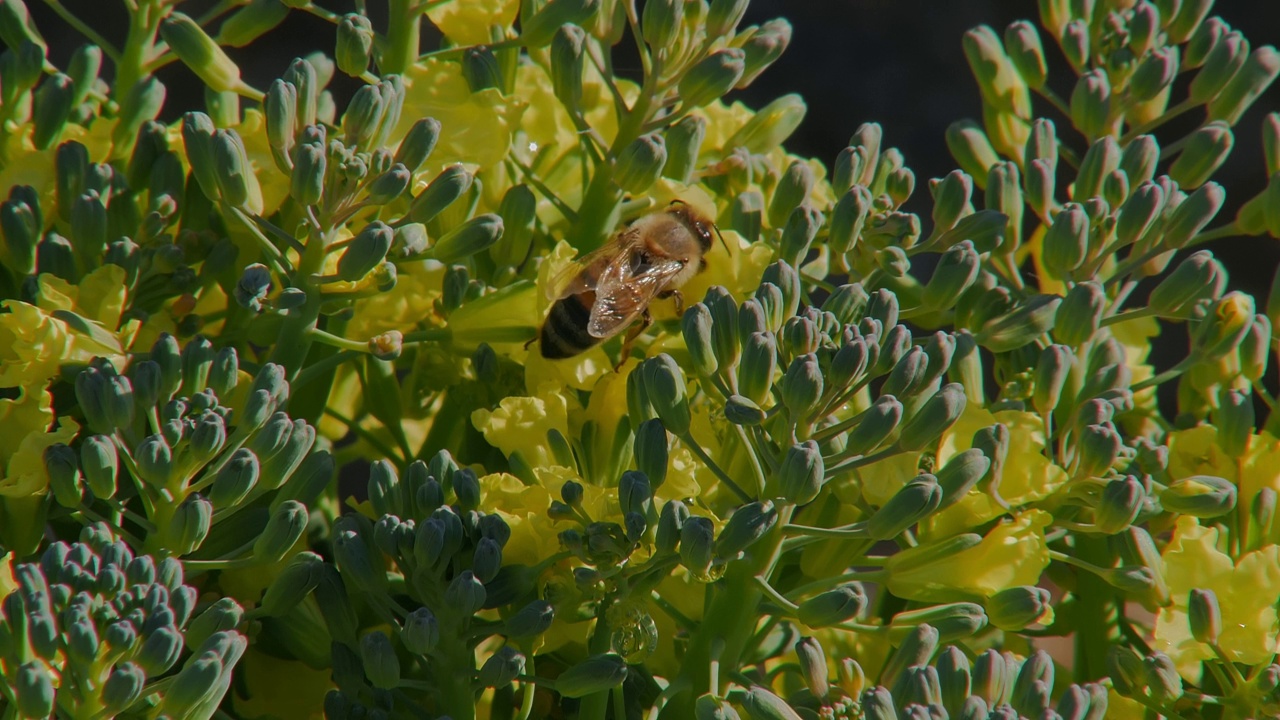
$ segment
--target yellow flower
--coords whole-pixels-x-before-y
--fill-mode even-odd
[[[558,532],[547,513],[551,501],[558,496],[558,489],[554,492],[540,485],[525,486],[516,476],[505,473],[494,473],[479,478],[486,511],[500,515],[511,529],[511,536],[504,549],[503,560],[505,564],[518,564],[535,565],[559,551]]]
[[[1216,427],[1205,425],[1170,433],[1168,440],[1169,454],[1169,476],[1173,481],[1196,475],[1207,475],[1221,477],[1234,482],[1238,488],[1238,506],[1249,507],[1257,493],[1265,487],[1280,493],[1280,441],[1267,431],[1250,436],[1244,455],[1237,459],[1228,456],[1219,448]]]
[[[1007,425],[1010,433],[1010,445],[999,488],[999,495],[1014,507],[1044,499],[1068,480],[1067,472],[1044,456],[1045,440],[1041,418],[1035,413],[1011,410],[992,413],[984,408],[969,405],[955,424],[944,434],[938,453],[938,467],[942,467],[955,455],[972,447],[973,434],[998,422]],[[947,537],[982,524],[1003,514],[1005,510],[990,495],[974,490],[954,505],[930,518],[924,525],[922,536],[933,539]]]
[[[67,324],[39,307],[13,300],[0,301],[0,307],[9,311],[0,313],[0,387],[37,387],[58,374],[60,366],[66,364],[84,364],[98,356],[105,357],[118,367],[124,367],[123,349],[118,339],[106,332],[98,333],[94,337],[74,331]]]
[[[4,475],[0,479],[0,497],[25,497],[44,494],[49,488],[49,472],[45,468],[45,451],[61,442],[70,443],[79,431],[79,422],[69,418],[59,418],[55,429],[50,430],[54,425],[54,396],[44,388],[39,389],[24,387],[19,389],[17,398],[0,398],[0,426],[6,430],[0,434],[0,468],[4,468]]]
[[[125,269],[115,265],[103,265],[84,276],[78,285],[74,285],[52,274],[42,274],[38,276],[38,305],[45,310],[67,310],[99,323],[109,330],[113,330],[119,326],[121,315],[126,300]]]
[[[988,532],[981,542],[974,546],[957,552],[939,554],[936,544],[931,543],[904,550],[891,557],[886,564],[888,575],[887,586],[893,594],[904,598],[926,602],[945,602],[958,600],[967,595],[985,598],[1007,588],[1023,585],[1036,585],[1049,561],[1049,552],[1043,530],[1052,520],[1051,514],[1038,510],[1029,510],[999,524]]]
[[[406,96],[399,124],[390,136],[402,139],[411,126],[422,117],[433,117],[443,125],[436,147],[423,170],[430,177],[441,168],[454,163],[464,162],[485,167],[497,164],[504,159],[511,144],[512,133],[524,109],[524,105],[492,88],[473,93],[453,61],[430,59],[412,65],[405,76]]]
[[[41,207],[54,208],[54,191],[57,165],[55,160],[58,148],[62,143],[75,141],[86,147],[91,162],[105,162],[111,147],[111,138],[115,123],[104,121],[94,121],[88,128],[74,123],[65,123],[60,141],[52,143],[46,151],[35,151],[30,130],[35,127],[28,122],[24,127],[25,131],[6,134],[5,146],[0,152],[9,161],[0,167],[0,187],[7,188],[17,185],[30,185],[40,194]]]
[[[13,552],[8,552],[2,557],[0,557],[0,599],[8,596],[9,594],[18,589],[18,584],[13,574]]]
[[[496,410],[477,409],[471,416],[472,424],[482,432],[487,442],[509,456],[518,451],[529,465],[535,468],[549,466],[555,462],[547,441],[547,432],[554,429],[569,437],[568,418],[568,401],[560,387],[548,384],[539,388],[536,397],[514,396],[503,399]]]
[[[277,720],[306,720],[323,718],[323,699],[333,684],[328,670],[315,670],[300,662],[267,655],[252,646],[242,657],[236,669],[244,679],[244,691],[228,693],[234,703],[238,716],[251,719],[270,718]]]
[[[1222,613],[1222,630],[1218,644],[1230,661],[1250,665],[1270,662],[1275,651],[1279,627],[1275,605],[1280,599],[1280,546],[1268,545],[1256,551],[1248,552],[1234,560],[1220,548],[1223,540],[1217,528],[1201,527],[1196,517],[1180,516],[1172,537],[1162,555],[1173,604],[1157,613],[1153,649],[1163,651],[1173,659],[1182,675],[1191,682],[1200,682],[1201,661],[1215,656],[1210,647],[1191,638],[1187,612],[1189,594],[1192,589],[1210,589],[1217,595]]]
[[[428,17],[453,44],[462,46],[488,44],[495,40],[490,35],[490,27],[495,25],[501,28],[509,28],[513,23],[519,8],[519,0],[468,0],[464,2],[450,2],[434,4],[427,12]]]
[[[352,321],[347,324],[349,338],[362,341],[391,330],[406,332],[414,326],[425,321],[428,326],[438,324],[435,314],[434,301],[440,297],[445,268],[441,264],[427,261],[399,264],[396,284],[391,290],[358,300],[354,305]]]

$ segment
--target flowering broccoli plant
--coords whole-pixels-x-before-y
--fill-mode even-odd
[[[917,179],[880,125],[863,124],[829,166],[784,150],[807,107],[792,94],[755,109],[721,99],[766,71],[792,38],[786,19],[740,28],[747,0],[389,0],[385,22],[299,0],[226,1],[190,17],[179,0],[127,1],[128,37],[112,41],[56,0],[45,3],[88,39],[60,69],[22,0],[0,1],[0,233],[0,711],[4,718],[553,718],[661,720],[859,718],[1250,718],[1280,715],[1280,424],[1267,374],[1280,291],[1260,311],[1204,245],[1215,238],[1280,235],[1280,115],[1263,120],[1265,190],[1223,218],[1224,189],[1211,179],[1232,150],[1236,122],[1280,73],[1280,55],[1210,15],[1212,0],[1040,1],[1039,21],[969,30],[963,46],[983,100],[983,118],[954,122],[945,138],[960,169],[929,182],[930,216],[904,211]],[[336,47],[297,60],[265,88],[248,84],[224,49],[250,46],[293,13],[312,13],[336,27]],[[204,83],[205,109],[163,124],[166,88],[154,73],[176,61]],[[1152,338],[1182,325],[1188,342],[1178,358],[1151,357]],[[614,72],[618,47],[638,50],[637,80]],[[1184,114],[1202,121],[1183,137],[1153,134]],[[685,223],[661,238],[644,234],[662,212]],[[342,108],[329,85],[339,72],[358,88]],[[696,237],[700,252],[659,258],[667,243]],[[440,31],[440,47],[421,54],[424,22]],[[1050,78],[1045,46],[1070,69]]]

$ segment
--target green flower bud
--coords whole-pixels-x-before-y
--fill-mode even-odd
[[[295,501],[288,501],[274,509],[262,533],[254,543],[253,552],[254,557],[263,562],[279,562],[304,534],[309,520],[309,515],[305,506]]]
[[[1023,180],[1027,203],[1040,218],[1047,221],[1055,207],[1054,194],[1055,190],[1054,163],[1043,159],[1037,159],[1030,162]]]
[[[552,85],[555,96],[571,113],[582,112],[581,104],[583,87],[583,74],[585,66],[585,52],[586,32],[576,25],[566,24],[559,28],[551,42],[550,57]]]
[[[236,92],[248,89],[240,79],[240,70],[215,41],[206,34],[199,24],[183,13],[174,12],[160,24],[160,35],[169,46],[172,52],[211,88],[218,92]]]
[[[1202,66],[1207,58],[1208,54],[1231,29],[1220,18],[1211,17],[1197,27],[1186,42],[1184,66],[1188,69],[1192,69]]]
[[[47,150],[60,135],[70,115],[74,91],[71,78],[61,73],[56,73],[41,84],[35,94],[33,118],[34,129],[32,137],[33,143],[38,150]]]
[[[0,228],[9,257],[8,262],[13,270],[24,275],[29,274],[37,267],[36,261],[37,257],[36,251],[40,236],[39,222],[33,208],[25,202],[10,200],[0,204]],[[48,272],[43,266],[40,271]]]
[[[1073,124],[1088,138],[1098,138],[1108,133],[1111,123],[1111,88],[1106,73],[1100,70],[1093,70],[1084,74],[1077,83],[1070,98],[1070,113]]]
[[[930,183],[930,188],[934,201],[932,217],[935,225],[934,234],[952,228],[960,218],[971,213],[973,209],[971,202],[973,185],[972,178],[967,174],[959,170],[954,170],[944,178]]]
[[[713,558],[714,529],[710,519],[700,516],[688,516],[680,526],[680,535],[679,550],[682,564],[696,577],[705,577],[709,572]]]
[[[1226,160],[1234,144],[1234,137],[1227,123],[1219,121],[1210,123],[1192,133],[1182,151],[1169,168],[1169,176],[1181,186],[1185,188],[1195,188],[1205,183]]]
[[[211,143],[215,177],[222,198],[232,206],[242,208],[255,198],[260,198],[260,191],[250,163],[243,142],[234,129],[216,131]]]
[[[777,60],[789,45],[792,35],[792,25],[784,18],[777,18],[764,23],[747,37],[742,47],[745,52],[745,67],[741,77],[733,87],[740,89],[748,87],[760,74]]]
[[[772,333],[764,332],[755,332],[748,337],[743,349],[742,360],[738,370],[738,386],[740,394],[758,404],[764,401],[772,384],[777,364],[777,350],[776,341]]]
[[[890,277],[897,278],[904,278],[910,271],[910,262],[905,253],[900,247],[892,246],[876,251],[875,258],[878,267]]]
[[[763,212],[764,202],[762,197],[757,191],[751,190],[739,194],[733,202],[729,227],[740,235],[749,243],[753,243],[759,240],[763,222]]]
[[[933,475],[926,474],[918,476],[906,484],[866,521],[868,537],[878,541],[895,538],[905,530],[933,513],[941,504],[944,492]]]
[[[1116,235],[1118,240],[1125,244],[1135,243],[1145,235],[1160,215],[1164,207],[1165,195],[1161,186],[1150,181],[1146,181],[1137,187],[1119,209],[1116,225]]]
[[[964,498],[968,493],[990,470],[992,462],[980,449],[972,448],[952,457],[943,468],[937,472],[936,479],[943,495],[939,509],[944,509]]]
[[[1046,268],[1059,277],[1068,278],[1086,259],[1089,247],[1089,219],[1082,206],[1076,203],[1067,203],[1054,219],[1043,239],[1043,262]]]
[[[781,96],[762,108],[724,143],[724,147],[736,148],[741,147],[753,154],[763,154],[779,146],[796,130],[803,119],[807,108],[802,98],[795,93]]]
[[[51,676],[43,663],[34,661],[23,664],[18,668],[14,679],[13,690],[15,698],[15,709],[25,717],[34,718],[44,718],[52,715],[56,693]]]
[[[964,408],[966,399],[963,386],[956,383],[949,383],[927,400],[918,412],[903,425],[897,444],[902,450],[909,451],[920,450],[930,445],[958,419]]]
[[[1099,327],[1107,302],[1107,298],[1100,284],[1093,282],[1084,282],[1076,285],[1069,291],[1058,308],[1054,328],[1054,337],[1067,346],[1080,346],[1092,338]]]
[[[636,466],[655,490],[665,482],[668,462],[668,439],[666,430],[660,419],[653,418],[640,423],[635,432],[633,447]]]
[[[391,227],[380,221],[374,221],[356,235],[338,260],[337,276],[344,281],[353,282],[360,280],[371,270],[383,261],[393,241],[393,232]]]
[[[867,606],[868,599],[864,589],[860,583],[854,582],[841,585],[831,590],[819,594],[801,603],[797,611],[797,619],[806,626],[814,629],[836,625],[857,618]]]
[[[743,426],[753,426],[761,424],[766,418],[764,411],[753,401],[740,395],[731,395],[726,402],[724,410],[726,419],[733,424]]]
[[[679,80],[678,90],[684,108],[696,108],[710,104],[738,85],[743,77],[748,58],[747,51],[737,48],[723,48],[713,52],[688,70]]]
[[[654,53],[669,53],[674,51],[673,46],[678,37],[683,17],[684,4],[679,0],[655,0],[655,2],[645,3],[641,16],[642,38]]]
[[[709,37],[720,37],[732,35],[746,11],[748,4],[748,0],[711,0],[705,21],[706,31]]]
[[[435,648],[439,640],[439,628],[437,619],[430,609],[422,607],[414,610],[406,616],[400,638],[406,649],[411,653],[425,656]],[[509,623],[509,627],[514,623],[514,617]]]
[[[1095,524],[1100,531],[1109,535],[1115,534],[1132,524],[1143,507],[1146,497],[1142,483],[1131,475],[1124,478],[1112,480],[1105,484],[1095,512]]]
[[[859,237],[872,206],[872,199],[869,191],[860,185],[856,185],[838,198],[832,213],[828,234],[828,244],[835,253],[846,253],[851,250]]]
[[[860,422],[846,435],[846,451],[865,456],[882,445],[897,429],[903,416],[903,406],[894,396],[881,396],[862,414]]]
[[[431,249],[431,254],[434,259],[445,264],[457,263],[492,246],[502,236],[504,229],[503,220],[498,214],[487,213],[475,217],[452,230],[437,240]]]
[[[348,13],[341,18],[337,25],[336,46],[334,57],[338,69],[344,73],[353,77],[360,77],[367,70],[372,56],[374,41],[374,35],[369,18],[355,13]]]
[[[323,147],[319,144],[306,143],[296,146],[293,156],[293,167],[291,175],[290,196],[301,205],[314,205],[319,203],[323,195],[327,158]]]
[[[1131,95],[1140,102],[1150,101],[1157,97],[1171,85],[1179,70],[1178,51],[1176,47],[1155,49],[1146,55],[1138,64],[1129,82]]]
[[[740,716],[730,705],[711,694],[707,693],[699,696],[695,702],[694,711],[694,720],[740,720]]]
[[[39,32],[29,13],[28,9],[22,0],[7,0],[0,4],[0,39],[11,48],[19,47],[23,42],[29,42],[42,48],[46,46],[46,42]]]
[[[149,77],[135,83],[129,90],[120,106],[120,120],[112,131],[113,152],[122,156],[133,151],[139,132],[145,123],[155,120],[163,107],[166,96],[165,86],[155,77]]]
[[[718,367],[726,371],[737,364],[740,352],[737,325],[738,308],[735,300],[723,287],[714,286],[707,291],[704,302],[711,315],[711,341]]]
[[[1033,90],[1039,90],[1046,82],[1047,68],[1039,35],[1034,25],[1026,21],[1018,21],[1009,25],[1005,32],[1004,39],[1010,60],[1026,85]]]
[[[479,670],[478,679],[480,684],[485,687],[503,688],[509,685],[519,676],[525,673],[525,657],[519,653],[516,649],[509,646],[503,646],[489,657]]]
[[[826,658],[820,643],[812,637],[802,637],[795,645],[795,651],[800,664],[801,674],[805,681],[806,685],[815,698],[826,698],[830,690],[830,686]]]
[[[717,560],[726,561],[736,558],[774,527],[778,519],[778,512],[771,501],[749,503],[737,509],[726,523],[715,543],[714,552]]]
[[[1238,122],[1245,112],[1256,100],[1275,80],[1280,73],[1280,54],[1273,46],[1263,46],[1254,51],[1243,64],[1243,66],[1208,105],[1208,118],[1212,120],[1223,121],[1230,127]]]
[[[1188,621],[1192,635],[1198,642],[1213,644],[1217,643],[1222,630],[1222,622],[1221,611],[1215,592],[1210,589],[1192,589],[1189,594],[1188,607]]]
[[[80,464],[85,481],[95,498],[102,499],[113,497],[116,491],[116,481],[118,470],[118,459],[114,443],[108,435],[94,435],[87,438],[81,446]]]
[[[103,686],[101,695],[105,710],[112,715],[121,713],[135,702],[140,696],[146,681],[145,673],[139,666],[131,662],[125,661],[115,665]]]
[[[880,682],[893,686],[901,674],[909,667],[927,665],[939,646],[938,632],[934,626],[924,622],[915,624],[903,638],[897,649],[889,659],[881,674]]]
[[[778,492],[786,501],[800,505],[807,504],[815,499],[825,483],[823,459],[816,442],[811,440],[792,446],[787,452],[777,472],[778,484]]]
[[[68,508],[77,508],[81,504],[83,492],[83,482],[78,465],[76,455],[68,445],[57,443],[48,447],[43,454],[44,465],[49,478],[49,485],[58,504]]]
[[[1045,589],[1033,586],[1016,586],[1000,591],[987,600],[985,610],[992,624],[1006,631],[1019,631],[1039,621],[1053,605],[1050,593]]]
[[[412,173],[417,171],[435,147],[441,128],[440,122],[430,117],[420,119],[412,125],[397,149],[394,160],[402,164]]]
[[[1214,424],[1218,428],[1217,441],[1218,447],[1229,457],[1240,459],[1246,451],[1255,428],[1255,416],[1251,394],[1235,389],[1231,389],[1219,394],[1219,406],[1214,414]]]
[[[977,278],[980,263],[980,259],[971,241],[965,240],[945,250],[940,258],[932,276],[923,291],[921,306],[934,312],[948,309],[954,302]]]
[[[263,614],[269,617],[282,617],[303,601],[319,584],[323,576],[323,559],[314,553],[305,551],[294,556],[268,586],[259,606]]]
[[[674,552],[680,540],[683,526],[690,515],[688,508],[682,501],[674,500],[665,503],[661,512],[655,534],[655,545],[658,553],[667,553]]]
[[[181,654],[182,648],[182,638],[176,629],[171,626],[165,626],[157,629],[150,634],[141,645],[134,660],[149,677],[161,675],[174,665]]]
[[[1258,314],[1254,318],[1238,349],[1241,367],[1241,375],[1253,382],[1260,380],[1265,373],[1269,359],[1269,350],[1273,335],[1271,322],[1266,315]]]
[[[1087,203],[1089,199],[1101,194],[1103,183],[1107,176],[1119,167],[1121,152],[1116,140],[1109,136],[1104,136],[1093,143],[1082,160],[1072,196],[1079,202]]]
[[[752,720],[801,720],[801,716],[782,699],[765,688],[758,686],[753,686],[740,696],[739,702]]]
[[[407,190],[411,181],[411,175],[407,168],[399,164],[394,164],[391,168],[374,179],[368,188],[368,202],[375,204],[384,204],[393,201]]]
[[[624,190],[633,194],[643,193],[659,178],[667,158],[667,153],[663,137],[656,133],[650,133],[635,140],[620,152],[614,177],[619,186]]]
[[[980,186],[992,167],[998,163],[1000,159],[981,125],[971,120],[966,119],[954,122],[947,128],[945,137],[948,148],[963,172],[974,178],[978,178]]]
[[[445,590],[445,598],[447,606],[459,616],[466,619],[485,605],[485,589],[482,583],[470,570],[459,573]]]
[[[620,686],[627,677],[628,669],[624,660],[613,652],[599,655],[595,655],[568,669],[556,678],[555,688],[561,696],[569,698],[579,698],[616,687]]]
[[[1053,295],[1034,295],[1011,313],[986,322],[975,337],[980,344],[993,352],[1008,352],[1022,347],[1041,335],[1053,329],[1058,307],[1063,299]]]
[[[1175,249],[1182,248],[1212,220],[1221,208],[1225,200],[1225,191],[1217,182],[1208,182],[1199,188],[1174,209],[1168,220],[1164,234],[1166,246]]]
[[[362,636],[360,643],[360,655],[365,674],[375,688],[390,690],[396,687],[400,680],[401,672],[399,661],[389,638],[380,631],[374,631]]]
[[[492,49],[487,46],[480,45],[471,47],[463,51],[461,67],[463,77],[472,93],[492,88],[500,88],[504,86],[502,71],[497,58]]]
[[[823,394],[823,383],[822,372],[815,355],[809,354],[794,359],[778,384],[782,399],[792,417],[798,419],[806,417],[817,408]]]
[[[1188,92],[1188,100],[1197,104],[1207,104],[1220,94],[1246,63],[1249,53],[1249,42],[1237,31],[1230,31],[1216,41],[1205,57],[1202,67],[1192,80]]]
[[[1175,481],[1160,495],[1161,505],[1168,511],[1200,518],[1210,518],[1219,517],[1233,510],[1236,504],[1237,492],[1235,485],[1229,481],[1222,478],[1202,475],[1195,475]]]
[[[664,354],[646,360],[638,370],[643,374],[643,385],[647,399],[657,416],[668,430],[679,437],[687,433],[691,422],[688,400],[685,394],[685,379],[679,366],[669,355]]]
[[[193,650],[200,646],[216,633],[234,630],[244,620],[244,610],[236,601],[230,598],[221,598],[208,607],[191,621],[184,633],[184,640],[188,648]]]
[[[1143,659],[1143,665],[1145,673],[1145,684],[1152,700],[1160,706],[1177,700],[1183,696],[1183,682],[1172,659],[1163,653],[1157,652]]]
[[[1070,348],[1060,344],[1055,344],[1047,347],[1042,351],[1035,370],[1032,403],[1038,413],[1045,416],[1058,407],[1064,388],[1074,364],[1074,353]]]
[[[70,233],[74,245],[82,256],[89,258],[96,264],[105,250],[108,230],[106,208],[96,190],[89,190],[77,198],[72,207]]]
[[[551,604],[543,600],[534,600],[523,607],[506,620],[506,635],[515,638],[533,638],[547,631],[553,622],[555,612]]]
[[[685,311],[681,318],[682,332],[695,372],[702,377],[709,377],[715,374],[718,368],[718,364],[712,339],[713,335],[712,315],[704,303],[696,303]]]
[[[1143,677],[1143,660],[1130,648],[1123,645],[1114,645],[1108,650],[1107,660],[1108,674],[1116,692],[1124,696],[1130,696],[1141,691],[1145,684]]]
[[[772,227],[782,227],[795,209],[805,202],[813,186],[815,180],[812,168],[806,163],[794,160],[779,179],[774,189],[768,211],[768,220]]]
[[[1023,208],[1025,201],[1021,188],[1022,184],[1021,174],[1016,163],[1009,161],[996,163],[991,166],[986,179],[986,191],[984,199],[986,208],[1004,214],[1007,218],[1003,233],[1004,241],[1000,244],[1005,247],[1017,246],[1021,243]]]
[[[893,368],[881,389],[882,394],[909,399],[926,388],[926,377],[928,369],[928,359],[922,348],[918,346],[913,346],[907,351]]]

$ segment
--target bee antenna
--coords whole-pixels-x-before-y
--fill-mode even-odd
[[[714,229],[715,233],[720,240],[722,244],[725,248],[727,254],[731,254],[730,250],[718,227],[715,223],[712,223],[712,228]]]

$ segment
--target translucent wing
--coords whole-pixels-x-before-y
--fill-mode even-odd
[[[596,300],[592,308],[587,329],[590,335],[602,339],[612,336],[634,320],[647,307],[650,302],[684,266],[683,262],[675,259],[642,257],[638,263],[636,253],[626,252],[616,258],[605,268],[596,285]]]
[[[559,299],[594,289],[605,264],[605,259],[630,255],[631,251],[641,238],[637,229],[627,228],[617,233],[602,246],[573,261],[570,265],[558,272],[547,285],[547,294],[550,299]]]

